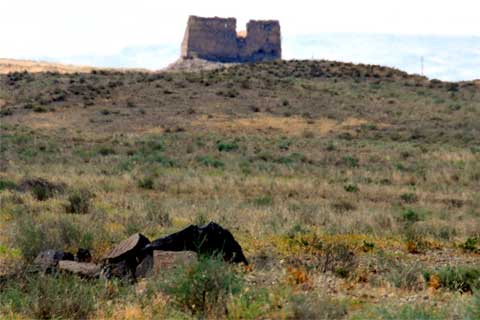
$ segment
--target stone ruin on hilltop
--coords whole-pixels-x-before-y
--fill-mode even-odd
[[[236,28],[236,18],[206,18],[194,16],[190,16],[188,22],[181,48],[181,58],[186,59],[198,58],[211,61],[222,62],[250,62],[269,61],[281,59],[281,40],[280,25],[278,21],[274,20],[249,20],[246,31],[237,33]]]

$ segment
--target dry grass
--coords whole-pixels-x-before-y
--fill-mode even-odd
[[[410,77],[394,70],[334,63],[293,62],[241,66],[201,73],[177,73],[153,75],[144,73],[47,74],[0,76],[0,97],[11,112],[0,117],[0,155],[0,259],[3,274],[45,245],[72,251],[80,245],[89,247],[97,259],[116,242],[140,230],[152,239],[199,221],[214,220],[233,231],[253,265],[251,270],[233,270],[245,280],[245,288],[225,301],[231,318],[285,318],[316,313],[315,304],[339,317],[380,317],[412,303],[420,309],[405,310],[404,314],[442,314],[446,317],[467,317],[469,303],[474,300],[470,294],[460,296],[442,287],[433,289],[422,279],[421,270],[434,270],[445,265],[475,265],[479,253],[463,250],[461,244],[480,235],[480,155],[479,144],[480,93],[466,83],[449,92],[451,84],[431,83],[422,78]],[[99,296],[101,303],[88,315],[92,318],[190,317],[189,313],[164,302],[171,298],[160,287],[150,288],[143,283],[135,285],[135,292]],[[24,177],[41,177],[67,186],[65,191],[43,201],[15,188]],[[85,214],[66,213],[71,193],[85,188],[93,194]],[[0,309],[1,316],[29,315],[24,309]],[[36,104],[46,108],[48,112],[34,112]],[[351,252],[356,264],[347,264]],[[325,262],[327,255],[339,263]],[[452,302],[454,311],[446,311]]]

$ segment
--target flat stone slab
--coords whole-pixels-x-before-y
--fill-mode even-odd
[[[95,278],[99,276],[101,270],[101,266],[93,263],[80,262],[63,260],[58,262],[58,270],[62,271],[85,277],[91,278]]]
[[[137,233],[122,241],[113,248],[111,250],[104,258],[104,260],[108,260],[113,263],[137,256],[140,252],[146,245],[151,242],[143,235],[139,233]]]

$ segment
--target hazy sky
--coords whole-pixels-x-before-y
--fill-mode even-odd
[[[111,54],[125,47],[180,42],[189,14],[208,16],[237,16],[239,29],[251,18],[275,18],[281,21],[284,36],[325,32],[372,32],[379,33],[480,35],[480,0],[343,0],[327,1],[311,0],[281,1],[249,0],[237,1],[215,0],[211,1],[189,0],[174,1],[156,0],[137,0],[133,1],[113,0],[0,0],[0,57],[29,56],[64,56],[86,54]]]
[[[280,19],[285,44],[283,49],[286,54],[295,51],[285,46],[299,36],[336,32],[424,35],[456,35],[480,37],[480,0],[333,0],[329,1],[309,0],[284,1],[252,0],[235,1],[219,0],[208,1],[192,0],[171,1],[159,0],[137,0],[133,1],[115,0],[0,0],[0,57],[39,59],[45,58],[63,61],[68,57],[105,57],[117,54],[126,48],[157,46],[178,50],[189,15],[237,17],[237,29],[243,29],[248,19]],[[71,62],[85,61],[71,58]]]

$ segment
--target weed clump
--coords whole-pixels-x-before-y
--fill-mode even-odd
[[[205,166],[210,167],[217,168],[219,169],[224,168],[225,165],[223,161],[216,159],[210,156],[199,156],[198,158],[197,156],[197,161]]]
[[[347,314],[347,308],[345,305],[334,299],[326,296],[322,296],[302,294],[298,294],[291,297],[290,304],[292,314],[291,319],[343,319]]]
[[[68,197],[68,203],[65,208],[67,214],[68,213],[81,214],[85,214],[89,212],[91,199],[93,195],[89,190],[85,189],[80,189],[76,190],[73,190]]]
[[[403,202],[411,204],[412,203],[414,203],[418,201],[418,198],[416,194],[412,193],[403,193],[400,197],[400,198]]]
[[[349,167],[351,168],[355,168],[359,167],[359,160],[355,157],[351,156],[347,156],[342,159],[344,164]]]
[[[19,186],[19,190],[24,191],[22,192],[30,191],[35,199],[39,201],[44,201],[52,197],[57,193],[63,192],[65,186],[62,184],[57,184],[53,183],[41,178],[31,178],[29,179],[25,179],[21,182]]]
[[[151,190],[154,189],[154,179],[151,177],[144,177],[144,178],[139,180],[137,184],[139,188]]]
[[[17,184],[14,182],[6,179],[0,178],[0,191],[5,190],[14,190],[18,188]]]
[[[353,184],[347,184],[349,185],[345,185],[344,188],[345,191],[351,193],[355,193],[359,191],[359,189],[357,185]]]
[[[459,246],[465,251],[470,252],[480,252],[480,238],[468,238],[464,243]]]
[[[226,152],[235,151],[239,149],[239,145],[235,142],[223,142],[221,141],[217,143],[217,147],[218,151],[222,152]]]
[[[480,268],[473,266],[457,266],[455,267],[449,266],[443,268],[431,271],[424,272],[424,277],[426,281],[430,281],[431,277],[435,275],[440,279],[440,285],[452,291],[469,292],[480,289]]]
[[[420,221],[421,219],[420,215],[415,211],[411,209],[406,209],[402,214],[402,218],[404,222],[409,223],[414,223]]]
[[[218,316],[227,314],[226,306],[230,296],[239,293],[242,287],[243,282],[240,276],[236,274],[233,270],[217,257],[201,257],[198,262],[188,267],[178,270],[172,278],[166,285],[166,291],[180,308],[190,311],[194,315],[206,316],[207,315]]]

